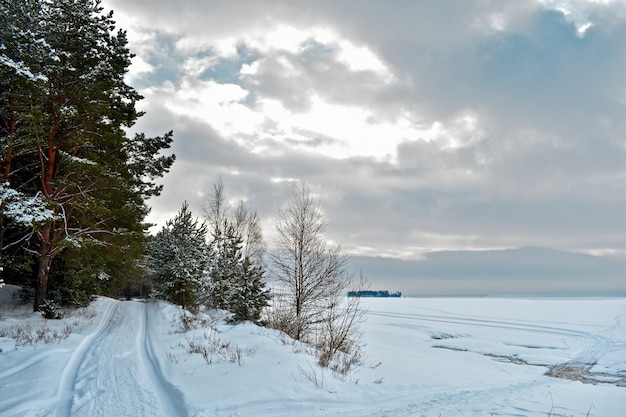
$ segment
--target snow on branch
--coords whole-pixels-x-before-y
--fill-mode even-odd
[[[97,165],[97,163],[91,160],[84,158],[75,156],[61,150],[58,152],[61,154],[71,162],[76,163],[93,166]],[[67,112],[63,115],[74,114],[71,112],[76,112],[75,108],[65,107],[61,109],[62,114],[63,112]]]
[[[29,80],[35,82],[41,81],[45,82],[49,79],[46,76],[40,73],[38,74],[33,74],[28,67],[21,62],[16,62],[10,58],[3,54],[0,57],[0,65],[4,65],[9,67],[13,69],[18,75],[25,76]]]
[[[8,182],[0,184],[0,204],[2,207],[2,212],[4,216],[11,219],[17,223],[27,227],[31,227],[35,225],[44,223],[58,219],[53,210],[46,207],[46,203],[42,197],[40,192],[31,197],[25,195],[11,188]]]

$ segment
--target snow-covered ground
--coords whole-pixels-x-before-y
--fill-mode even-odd
[[[249,324],[231,326],[219,321],[213,324],[191,323],[196,329],[182,331],[179,308],[160,302],[119,301],[99,297],[90,307],[60,320],[46,321],[22,308],[15,309],[7,295],[14,287],[0,289],[5,298],[0,304],[0,334],[30,330],[32,337],[42,339],[56,330],[54,343],[32,342],[22,334],[22,346],[15,346],[15,339],[0,336],[0,416],[8,416],[360,416],[575,416],[622,417],[626,415],[626,299],[407,298],[365,299],[367,321],[363,328],[366,354],[363,364],[343,378],[317,366],[307,347],[293,343],[276,332]],[[546,376],[550,371],[562,378]]]

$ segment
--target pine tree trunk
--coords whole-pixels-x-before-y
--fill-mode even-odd
[[[7,137],[5,138],[7,141],[7,147],[4,159],[1,163],[2,169],[2,178],[1,182],[8,182],[11,171],[11,163],[13,155],[13,134],[15,133],[16,125],[15,116],[12,112],[8,125]],[[0,207],[0,257],[1,257],[4,246],[5,217],[4,216],[4,201]]]
[[[38,233],[39,245],[39,259],[37,265],[37,272],[35,288],[34,311],[38,311],[47,298],[49,272],[53,258],[54,224],[49,223],[43,226]],[[40,148],[41,180],[41,189],[44,196],[47,197],[51,196],[53,189],[52,182],[55,177],[56,172],[58,144],[57,143],[59,129],[61,120],[60,116],[55,116],[53,127],[48,138],[48,146],[45,152]],[[61,96],[59,96],[59,103],[63,102]]]
[[[42,256],[39,260],[37,266],[36,288],[35,292],[34,307],[34,311],[39,311],[40,307],[45,303],[47,297],[48,283],[49,272],[51,263],[51,260],[49,256]]]
[[[5,139],[7,141],[6,146],[5,156],[2,162],[2,181],[4,182],[8,181],[10,176],[11,170],[11,164],[13,156],[13,142],[14,140],[13,135],[15,132],[16,126],[16,122],[14,113],[12,113],[8,124],[8,128],[7,135]]]
[[[0,207],[0,259],[2,259],[2,254],[4,246],[4,233],[5,229],[4,222],[4,217],[3,212],[4,208],[4,204],[1,204]]]
[[[39,259],[37,265],[37,271],[35,287],[34,307],[34,311],[39,311],[42,304],[46,301],[48,289],[48,281],[50,268],[52,261],[50,240],[50,233],[51,225],[45,225],[41,232],[40,238]]]

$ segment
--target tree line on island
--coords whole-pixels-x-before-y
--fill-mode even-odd
[[[143,114],[135,108],[142,96],[124,80],[133,56],[127,47],[126,31],[116,30],[112,12],[104,13],[99,0],[61,0],[50,2],[35,0],[2,0],[0,7],[0,280],[23,287],[21,297],[32,302],[35,312],[47,309],[56,302],[77,307],[88,304],[93,294],[116,296],[150,296],[173,302],[194,313],[203,307],[227,310],[232,323],[248,320],[283,331],[292,338],[315,346],[321,364],[343,370],[359,359],[361,348],[359,329],[363,316],[359,297],[345,298],[346,290],[365,291],[365,280],[348,271],[346,255],[339,246],[325,243],[326,218],[304,181],[295,186],[289,202],[277,210],[277,246],[267,251],[257,214],[243,204],[228,206],[220,179],[203,208],[204,221],[194,218],[187,203],[154,237],[147,232],[148,199],[159,195],[163,187],[156,182],[169,171],[176,157],[165,153],[173,141],[172,131],[152,138],[140,133],[130,136],[126,132]],[[265,277],[270,275],[275,286],[270,290]]]
[[[402,297],[402,293],[398,291],[394,292],[391,292],[387,290],[380,290],[376,291],[372,290],[363,290],[361,291],[348,291],[347,296],[350,297],[370,297],[389,298],[387,297],[397,298]]]

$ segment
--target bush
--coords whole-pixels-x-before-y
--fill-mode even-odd
[[[49,319],[59,319],[63,318],[63,314],[59,310],[59,306],[55,301],[46,300],[40,307],[40,311],[44,318]]]

